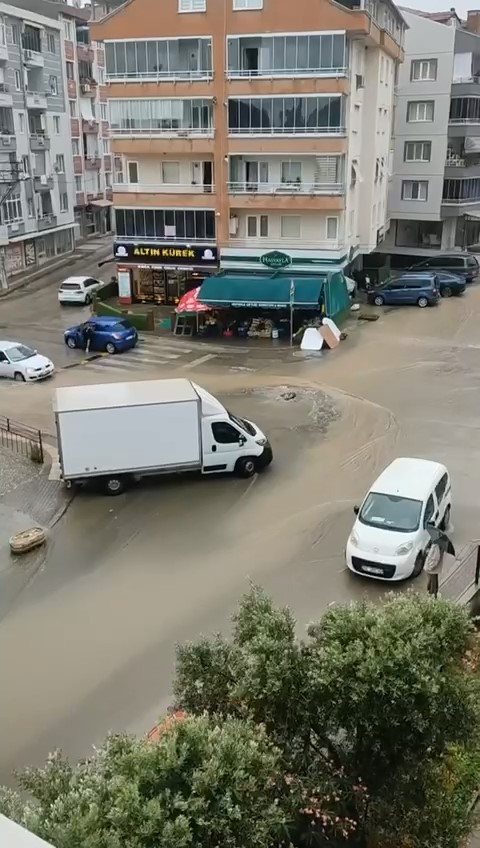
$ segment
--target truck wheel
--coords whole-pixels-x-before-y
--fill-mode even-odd
[[[256,470],[256,464],[254,458],[250,457],[243,457],[238,460],[235,467],[235,471],[238,476],[245,478],[250,478],[255,474]]]
[[[104,488],[107,495],[116,496],[121,494],[125,491],[126,485],[125,479],[121,477],[114,477],[110,478],[106,478],[104,482]]]

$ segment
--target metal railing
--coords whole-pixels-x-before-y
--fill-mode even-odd
[[[474,74],[469,76],[460,78],[454,78],[453,80],[453,84],[472,83],[480,84],[480,75],[478,74]]]
[[[213,136],[214,132],[214,127],[171,127],[153,126],[147,127],[137,126],[121,127],[113,125],[110,125],[111,133],[117,135],[122,134],[129,135],[150,135],[154,136],[159,135],[166,135],[183,138],[199,136]]]
[[[0,415],[0,444],[13,450],[23,456],[30,458],[33,462],[44,463],[44,451],[41,431],[27,426],[10,418]]]
[[[336,68],[330,67],[325,67],[316,69],[298,68],[261,68],[253,70],[249,69],[227,69],[224,75],[228,78],[242,78],[246,79],[286,77],[292,78],[305,77],[342,77],[347,76],[349,70],[345,67],[340,67]]]
[[[113,181],[113,190],[117,192],[132,193],[167,193],[192,194],[215,193],[215,185],[194,184],[192,183],[174,184],[151,184],[153,183],[145,184],[140,183],[134,184]]]
[[[256,182],[242,182],[234,181],[228,183],[228,189],[230,193],[263,194],[284,194],[293,195],[297,194],[306,195],[339,195],[344,193],[344,188],[343,184],[339,182],[323,183],[309,183],[292,181],[290,182],[270,183]]]
[[[282,127],[237,127],[233,128],[229,127],[228,132],[229,135],[253,135],[262,136],[269,135],[301,136],[310,135],[314,136],[319,135],[344,135],[346,131],[345,127],[341,126],[328,127],[324,126],[320,127],[316,126],[308,127],[304,126],[290,127],[280,126]]]
[[[105,75],[106,82],[118,81],[122,82],[137,81],[170,81],[185,80],[189,81],[196,80],[209,80],[213,79],[213,70],[188,70],[180,71],[168,70],[164,72],[158,71],[147,72],[149,71],[142,71],[131,73],[117,73],[107,72]]]

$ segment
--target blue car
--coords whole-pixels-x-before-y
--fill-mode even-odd
[[[135,347],[138,341],[138,334],[136,328],[130,324],[127,320],[112,316],[91,316],[86,322],[69,328],[64,332],[64,339],[67,346],[72,349],[86,349],[87,331],[88,326],[91,330],[89,350],[94,351],[99,351],[113,354],[125,351]]]
[[[422,308],[436,304],[440,298],[439,281],[434,273],[409,272],[397,276],[386,281],[381,285],[368,292],[368,302],[377,306],[388,305],[415,304]]]

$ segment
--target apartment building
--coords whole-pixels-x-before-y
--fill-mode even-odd
[[[389,198],[390,230],[378,251],[392,254],[392,264],[402,264],[404,257],[431,255],[437,251],[459,249],[480,240],[480,36],[468,30],[476,28],[478,15],[470,12],[466,26],[462,26],[455,14],[442,16],[404,11],[408,27],[405,40],[405,60],[399,71],[398,88],[394,131],[395,141],[393,176]]]
[[[63,70],[63,44],[60,24],[51,18],[4,3],[0,3],[0,246],[0,286],[5,287],[16,275],[72,250],[74,243],[74,198],[73,163],[66,144],[70,128]]]
[[[395,72],[402,55],[404,20],[390,0],[346,0],[342,3],[323,0],[163,0],[132,0],[92,26],[93,38],[104,43],[106,85],[114,160],[113,197],[121,289],[124,298],[172,303],[198,279],[218,268],[238,272],[280,267],[303,273],[326,267],[344,267],[375,248],[388,228],[387,195]]]

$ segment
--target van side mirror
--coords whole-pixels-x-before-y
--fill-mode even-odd
[[[360,507],[357,505],[356,504],[353,508],[353,511],[355,515],[358,515],[360,510]]]
[[[239,433],[238,441],[239,445],[243,446],[246,442],[246,438],[244,435],[240,434]]]

